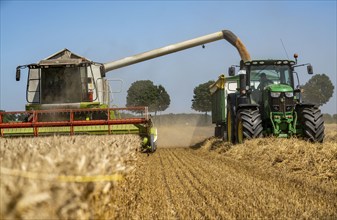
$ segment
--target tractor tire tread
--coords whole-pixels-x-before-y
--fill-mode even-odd
[[[306,107],[301,111],[302,119],[302,125],[304,132],[304,139],[308,140],[312,142],[323,142],[324,136],[324,129],[325,129],[323,116],[320,110],[316,107]]]
[[[263,129],[261,116],[258,110],[255,110],[249,109],[247,110],[241,110],[240,113],[242,121],[243,131],[243,135],[244,139],[249,139],[261,137]]]

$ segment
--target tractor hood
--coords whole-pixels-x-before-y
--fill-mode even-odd
[[[272,85],[268,85],[266,88],[266,90],[270,91],[271,92],[293,92],[293,88],[291,86],[284,84],[270,84]]]

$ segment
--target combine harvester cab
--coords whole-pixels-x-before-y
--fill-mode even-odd
[[[20,112],[0,112],[0,122],[1,136],[5,137],[20,136],[38,136],[58,134],[63,135],[88,134],[139,134],[143,140],[143,150],[153,152],[156,148],[157,131],[153,126],[147,107],[119,108],[109,108],[111,96],[111,91],[109,82],[105,77],[105,73],[103,64],[93,62],[85,58],[73,53],[67,49],[64,49],[35,64],[31,64],[17,67],[16,76],[16,81],[20,80],[20,70],[24,68],[28,68],[28,75],[26,97],[27,103],[25,107],[26,111]]]

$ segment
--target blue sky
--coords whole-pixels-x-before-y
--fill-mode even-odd
[[[23,71],[21,82],[15,82],[15,67],[19,65],[37,62],[64,48],[95,61],[104,63],[142,52],[226,29],[233,31],[245,44],[253,59],[266,58],[287,58],[281,43],[281,38],[291,59],[294,53],[299,53],[299,63],[311,63],[316,74],[326,73],[336,87],[336,41],[336,1],[172,1],[1,1],[1,39],[0,109],[11,110],[23,110],[25,105],[26,75]],[[171,105],[164,113],[194,112],[191,108],[191,101],[194,87],[209,80],[216,80],[220,74],[225,73],[230,65],[239,63],[240,58],[236,50],[226,40],[208,44],[205,49],[198,47],[113,71],[106,74],[109,79],[123,79],[123,92],[114,95],[115,105],[125,106],[127,90],[133,81],[148,79],[164,86],[171,97]],[[337,112],[336,102],[337,92],[336,88],[330,102],[322,107],[322,112],[333,114]],[[305,84],[310,78],[305,68],[298,68],[301,84]]]

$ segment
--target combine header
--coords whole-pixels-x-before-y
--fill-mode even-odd
[[[54,134],[111,134],[138,133],[143,139],[143,150],[155,152],[156,147],[157,131],[153,126],[146,107],[136,108],[109,108],[111,91],[108,79],[105,78],[107,72],[137,63],[219,40],[225,39],[236,48],[244,61],[250,60],[249,54],[241,41],[230,31],[225,30],[149,51],[104,64],[91,61],[66,49],[58,52],[37,63],[18,66],[16,70],[16,80],[20,81],[21,69],[28,68],[28,75],[26,96],[27,102],[25,112],[12,112],[0,113],[0,126],[1,136],[36,136]]]
[[[56,133],[68,135],[81,134],[114,134],[137,133],[143,136],[145,136],[151,132],[151,122],[147,111],[147,107],[133,107],[129,108],[116,108],[94,109],[75,109],[69,110],[65,109],[45,110],[36,110],[16,112],[0,112],[1,132],[1,137],[12,136],[38,136],[54,134]],[[108,116],[104,118],[89,119],[88,116],[95,114]],[[115,116],[121,114],[121,112],[127,112],[131,112],[130,114],[122,113],[126,117],[120,118]],[[138,116],[132,116],[132,111],[136,111],[141,114]],[[10,121],[11,118],[16,118],[16,121]],[[129,123],[129,127],[125,125]]]

